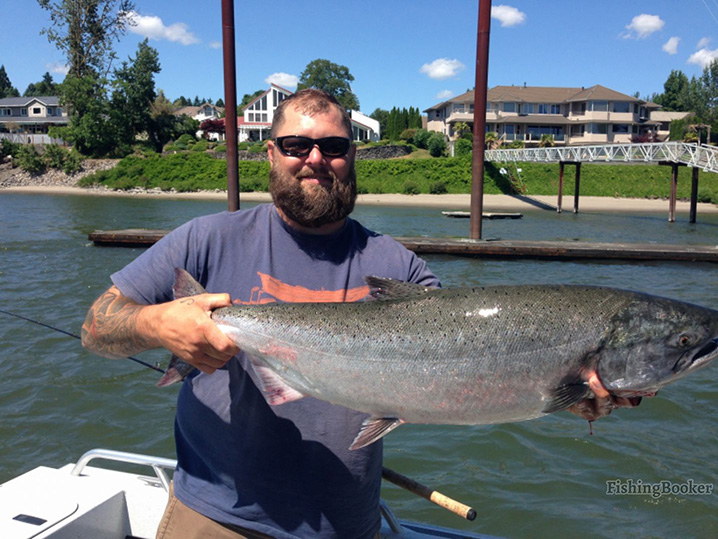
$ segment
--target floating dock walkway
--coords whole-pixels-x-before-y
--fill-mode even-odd
[[[684,245],[641,243],[621,243],[503,240],[473,240],[456,238],[394,237],[408,249],[418,254],[438,254],[508,259],[599,260],[701,262],[709,262],[718,263],[718,245]],[[106,246],[148,247],[161,239],[169,230],[128,229],[124,230],[94,231],[87,237],[97,245]]]

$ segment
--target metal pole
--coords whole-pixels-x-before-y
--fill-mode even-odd
[[[678,164],[672,164],[671,187],[669,205],[669,215],[668,222],[675,222],[676,201],[677,197],[678,166]]]
[[[236,90],[235,36],[234,23],[234,0],[222,0],[222,24],[225,114],[226,156],[228,205],[229,211],[237,211],[239,207],[238,149],[237,140],[237,113]]]
[[[564,178],[564,173],[565,163],[560,161],[559,166],[559,183],[558,190],[557,209],[557,213],[562,213],[562,201]]]
[[[491,6],[491,0],[479,0],[477,31],[477,47],[475,73],[473,146],[472,159],[472,175],[470,221],[470,239],[481,239],[482,233],[484,161],[485,141],[486,109],[488,74],[489,45]]]
[[[580,179],[581,163],[577,161],[576,166],[575,182],[574,205],[574,213],[579,213],[579,203],[580,183]]]
[[[698,184],[699,176],[699,169],[696,167],[692,167],[692,182],[691,191],[690,208],[690,212],[689,223],[696,223],[697,203]],[[710,125],[708,129],[710,130]]]

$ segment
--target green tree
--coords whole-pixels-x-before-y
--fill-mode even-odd
[[[110,61],[115,58],[113,42],[123,35],[128,25],[133,25],[131,15],[135,8],[132,0],[38,0],[39,6],[49,12],[52,26],[41,30],[57,48],[65,53],[69,67],[68,75],[81,78],[92,74],[99,75],[106,74]]]
[[[370,115],[371,118],[379,122],[380,126],[380,133],[383,139],[385,137],[387,125],[387,118],[389,114],[389,111],[380,108],[376,108]]]
[[[19,93],[17,89],[13,87],[9,78],[6,72],[4,65],[0,66],[0,98],[11,97],[19,97]]]
[[[260,89],[251,94],[245,94],[240,102],[237,107],[237,114],[239,117],[242,113],[242,109],[255,99],[257,97],[263,94],[265,90]]]
[[[120,68],[116,69],[114,73],[115,77],[112,85],[114,89],[111,101],[111,115],[117,133],[120,138],[119,142],[129,145],[133,144],[138,134],[144,132],[150,134],[153,130],[151,108],[157,97],[155,90],[154,75],[160,72],[160,65],[157,50],[148,45],[148,38],[139,44],[135,57],[123,62]]]
[[[335,97],[340,104],[347,109],[355,110],[359,110],[359,101],[356,95],[352,92],[350,84],[354,79],[347,67],[333,63],[324,59],[316,59],[309,63],[301,74],[297,90],[309,88],[317,88],[325,91]]]
[[[60,85],[55,83],[49,72],[47,72],[43,75],[43,79],[37,83],[30,83],[25,91],[23,95],[28,97],[31,96],[54,96],[59,94]]]
[[[689,81],[686,75],[681,70],[672,70],[664,85],[664,92],[653,98],[654,102],[662,106],[664,110],[671,111],[681,111],[685,110],[684,100],[689,85]]]
[[[224,108],[225,107],[224,102],[222,98],[220,98],[216,101],[215,105],[218,107]]]
[[[705,108],[703,118],[708,123],[714,123],[718,121],[718,60],[713,60],[709,65],[704,68],[700,81],[701,82],[704,104]]]
[[[191,101],[189,100],[185,97],[181,96],[178,98],[172,103],[174,107],[179,108],[185,107],[187,106],[191,106]]]

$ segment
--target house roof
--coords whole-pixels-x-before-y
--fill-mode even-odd
[[[0,106],[27,106],[34,101],[37,101],[47,106],[59,106],[59,96],[28,96],[26,97],[8,97],[0,99]]]
[[[487,101],[492,102],[554,103],[566,103],[591,100],[624,101],[639,103],[643,103],[650,108],[660,106],[619,92],[600,85],[595,85],[589,88],[563,87],[500,86],[496,86],[487,90]],[[451,103],[472,103],[474,99],[474,90],[470,91],[428,108],[424,112],[440,109]]]
[[[243,107],[242,110],[243,111],[260,99],[270,93],[272,89],[277,89],[282,91],[292,96],[294,92],[292,92],[273,83],[270,83],[270,87],[265,91],[252,100]]]
[[[179,116],[184,115],[193,116],[199,113],[200,110],[206,106],[209,106],[215,109],[220,113],[224,111],[224,108],[206,102],[199,106],[186,106],[179,109],[174,112],[174,115]]]

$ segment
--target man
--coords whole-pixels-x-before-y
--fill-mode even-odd
[[[382,441],[356,451],[347,450],[366,415],[311,398],[272,407],[265,402],[248,362],[231,340],[214,325],[208,312],[229,304],[304,301],[356,301],[368,296],[364,275],[377,275],[438,287],[439,283],[424,262],[392,239],[369,231],[349,217],[357,194],[350,118],[336,100],[322,91],[309,88],[285,99],[276,110],[268,150],[270,165],[270,190],[274,203],[239,212],[200,217],[180,227],[111,278],[114,284],[92,305],[83,326],[83,345],[99,355],[115,358],[162,346],[198,368],[183,384],[178,399],[175,429],[178,463],[174,478],[174,490],[157,537],[257,537],[300,538],[319,537],[368,538],[376,536],[380,525],[379,502],[382,454]],[[211,293],[173,301],[174,267],[185,268]]]

